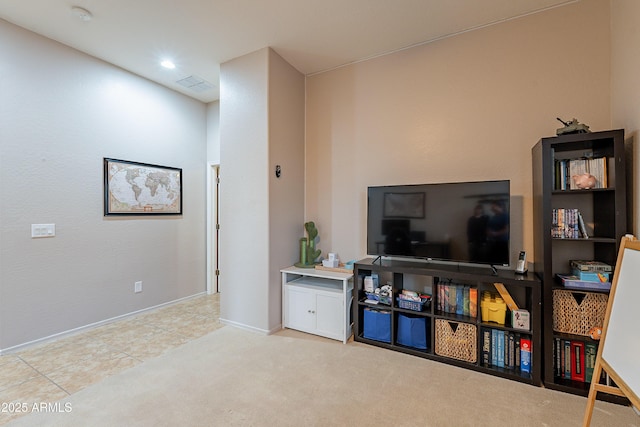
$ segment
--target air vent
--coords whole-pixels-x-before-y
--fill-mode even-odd
[[[213,89],[214,85],[197,76],[193,75],[176,81],[180,85],[192,90],[195,92],[204,92]]]

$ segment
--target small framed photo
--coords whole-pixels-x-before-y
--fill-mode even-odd
[[[123,160],[104,158],[104,215],[182,215],[182,169],[178,168],[141,163]]]
[[[424,218],[425,214],[425,192],[417,192],[415,193],[384,193],[384,217],[407,218]]]

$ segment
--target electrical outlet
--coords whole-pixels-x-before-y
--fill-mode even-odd
[[[135,293],[139,293],[142,292],[142,281],[138,281],[134,283],[134,291]]]

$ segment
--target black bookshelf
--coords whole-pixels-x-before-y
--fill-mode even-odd
[[[625,162],[624,129],[542,138],[532,149],[533,172],[534,250],[535,269],[543,284],[543,340],[544,344],[543,379],[545,387],[584,396],[588,394],[590,383],[562,377],[558,374],[554,352],[555,339],[585,343],[599,343],[584,335],[569,334],[555,331],[553,327],[554,312],[553,307],[554,289],[564,289],[555,275],[570,273],[569,261],[575,259],[597,260],[615,266],[620,242],[627,230],[626,179]],[[559,189],[558,162],[582,158],[604,158],[606,166],[606,184],[605,188],[580,189]],[[587,225],[588,237],[570,238],[552,237],[553,210],[559,208],[578,208]],[[598,398],[623,403],[623,399],[601,393]]]
[[[517,274],[512,270],[499,270],[495,276],[490,267],[481,266],[477,267],[433,262],[407,261],[368,258],[357,262],[354,267],[354,301],[353,308],[354,330],[354,340],[360,342],[497,376],[534,385],[540,385],[542,368],[541,291],[541,284],[535,273],[529,272],[523,275]],[[483,362],[481,332],[484,328],[513,333],[530,340],[532,347],[530,372],[523,372],[519,369],[498,367]],[[487,291],[497,292],[493,283],[502,283],[520,308],[528,310],[530,317],[530,326],[528,330],[515,329],[510,324],[509,310],[506,313],[506,321],[504,325],[482,320],[480,303],[482,292]],[[436,323],[439,319],[476,329],[475,348],[475,361],[469,361],[436,354]],[[454,281],[477,289],[477,317],[448,313],[438,309],[437,283],[442,280]],[[398,343],[398,314],[404,314],[425,319],[427,326],[427,349],[417,349]],[[386,342],[365,338],[364,333],[364,313],[366,309],[382,310],[390,313],[390,340]],[[377,274],[382,284],[391,283],[393,291],[393,297],[388,305],[366,303],[367,296],[364,287],[364,277]],[[397,294],[416,285],[419,284],[419,289],[411,289],[432,294],[431,305],[424,311],[416,311],[400,308],[396,299]]]

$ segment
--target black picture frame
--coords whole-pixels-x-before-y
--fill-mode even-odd
[[[183,215],[182,188],[182,169],[178,168],[103,157],[104,185],[104,216],[127,215],[131,216],[144,215]]]

